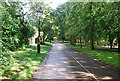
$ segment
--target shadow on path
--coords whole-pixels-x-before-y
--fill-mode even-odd
[[[118,76],[118,70],[115,68],[109,66],[94,59],[90,57],[80,53],[74,50],[63,44],[58,43],[54,43],[51,48],[51,49],[43,61],[36,70],[33,74],[31,80],[32,81],[35,79],[83,79],[94,80],[98,81],[102,79],[108,79],[106,80],[112,79],[116,79],[120,78]]]

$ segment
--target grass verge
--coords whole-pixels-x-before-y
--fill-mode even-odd
[[[120,68],[119,60],[120,54],[120,53],[112,53],[98,50],[90,50],[90,48],[88,47],[82,47],[82,48],[79,46],[74,46],[69,44],[71,43],[64,43],[67,45],[72,48],[77,50],[83,53],[84,54],[89,55],[87,56],[92,56],[92,57],[102,61],[113,66]]]
[[[32,76],[31,75],[35,69],[36,69],[38,64],[42,61],[51,45],[52,44],[48,43],[45,45],[41,45],[41,53],[39,54],[37,54],[37,47],[36,45],[28,46],[27,48],[23,49],[20,51],[13,52],[9,53],[6,53],[0,54],[1,55],[0,58],[1,68],[2,68],[0,72],[0,75],[2,75],[0,78],[1,79],[7,79],[12,81],[19,80],[17,79],[22,80],[28,79]]]

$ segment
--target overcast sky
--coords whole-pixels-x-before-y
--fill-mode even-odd
[[[59,5],[64,3],[68,1],[69,0],[48,0],[49,2],[53,2],[49,5],[54,9]]]

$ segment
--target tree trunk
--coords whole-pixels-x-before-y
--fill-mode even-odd
[[[74,47],[76,44],[76,39],[74,37],[73,42]]]
[[[75,47],[76,43],[76,40],[73,36],[72,43]]]
[[[80,46],[82,49],[82,38],[80,38]]]
[[[74,36],[71,36],[71,44],[75,46],[76,44],[76,40]]]
[[[113,47],[113,43],[114,37],[113,33],[112,35],[110,31],[109,33],[109,41],[110,49],[114,48]]]
[[[90,12],[91,16],[90,17],[91,21],[90,26],[90,44],[91,50],[94,50],[94,26],[93,28],[94,24],[94,20],[92,19],[94,19],[92,13],[92,3],[91,1],[90,8]]]
[[[118,32],[118,52],[120,52],[120,32]]]
[[[70,38],[70,43],[72,46],[72,35]]]
[[[111,36],[109,36],[110,48],[111,50],[112,48],[113,41],[111,37]]]
[[[91,50],[94,50],[94,42],[93,37],[91,37],[90,44]]]
[[[110,41],[110,49],[112,49],[113,48],[112,43],[113,45],[113,41]]]

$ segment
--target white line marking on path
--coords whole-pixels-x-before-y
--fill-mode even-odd
[[[75,57],[73,57],[70,53],[69,55],[81,66],[89,73],[91,73],[89,74],[93,76],[92,77],[97,81],[99,81],[90,71],[83,66],[80,62],[75,59]]]

